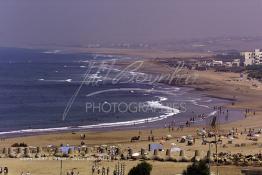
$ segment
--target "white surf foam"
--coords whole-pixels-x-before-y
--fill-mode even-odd
[[[160,109],[164,109],[166,112],[166,113],[161,115],[157,117],[154,117],[142,119],[128,121],[111,123],[103,123],[94,125],[78,126],[81,128],[86,129],[99,128],[103,128],[121,126],[131,126],[135,124],[139,124],[150,123],[158,121],[160,121],[167,118],[179,113],[180,111],[177,109],[162,105],[160,102],[161,101],[148,101],[147,103],[149,107]]]
[[[35,133],[47,132],[56,131],[65,131],[71,128],[69,127],[60,127],[58,128],[54,128],[38,129],[32,129],[16,130],[12,131],[0,132],[0,135],[11,134],[20,134]]]
[[[72,82],[72,79],[66,79],[68,80],[63,80],[67,82]]]
[[[210,99],[203,102],[209,103],[213,101],[214,100]]]
[[[72,79],[60,80],[46,80],[42,78],[38,79],[40,81],[53,82],[68,82],[68,83],[72,82]]]
[[[191,103],[197,106],[203,107],[206,108],[211,108],[207,105],[199,104],[198,101],[202,100],[199,98],[195,99],[189,101],[193,102]]]
[[[213,116],[217,114],[217,111],[214,111],[210,113],[209,112],[208,117],[209,117]]]
[[[148,101],[147,103],[149,107],[153,108],[160,109],[167,111],[169,113],[175,113],[175,114],[179,113],[179,110],[174,108],[170,108],[172,107],[162,105],[159,101]]]
[[[167,118],[177,114],[177,112],[171,112],[159,116],[157,117],[146,118],[142,119],[128,121],[109,123],[103,123],[91,125],[86,125],[74,127],[65,127],[55,128],[37,129],[30,129],[18,130],[12,131],[0,132],[0,135],[15,134],[21,134],[40,133],[47,132],[64,131],[82,129],[94,129],[105,128],[116,127],[127,126],[131,126],[135,124],[137,125],[138,124],[150,123],[160,121]]]
[[[41,53],[49,54],[53,54],[60,53],[62,51],[60,50],[49,50]]]
[[[175,114],[176,113],[167,113],[169,114],[164,114],[160,116],[156,117],[142,119],[138,120],[134,120],[122,122],[108,123],[103,123],[95,125],[91,125],[81,126],[78,127],[85,129],[100,128],[116,127],[119,126],[131,126],[135,124],[139,124],[150,123],[162,120],[167,118]]]
[[[139,72],[130,71],[129,73],[128,71],[129,74],[134,75],[145,75],[145,73]]]
[[[150,106],[149,107],[160,109],[164,109],[165,111],[165,113],[159,116],[135,120],[125,121],[119,122],[103,123],[91,125],[85,125],[73,127],[61,127],[55,128],[35,129],[30,129],[18,130],[12,131],[0,132],[0,135],[15,134],[24,134],[37,133],[48,132],[63,131],[85,129],[94,129],[105,128],[116,127],[127,126],[131,126],[135,124],[140,124],[151,123],[163,120],[168,118],[169,117],[174,116],[174,115],[179,113],[180,111],[177,109],[162,105],[160,102],[161,101],[149,101],[146,103]],[[162,100],[164,100],[164,97],[162,97]],[[106,100],[105,103],[108,103]]]
[[[90,73],[89,78],[94,79],[101,79],[102,77],[103,76],[99,76],[98,73],[94,73],[96,74],[91,74]]]
[[[160,102],[168,100],[168,98],[159,96],[155,96],[159,98]]]

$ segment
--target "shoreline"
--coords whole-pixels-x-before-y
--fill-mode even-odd
[[[157,121],[147,122],[148,118],[135,120],[136,122],[139,121],[143,121],[141,120],[145,121],[141,123],[134,123],[134,121],[126,121],[110,123],[103,123],[91,125],[79,126],[63,126],[55,128],[42,128],[28,129],[24,129],[13,131],[8,131],[7,130],[5,134],[1,134],[4,132],[0,132],[0,139],[3,138],[15,138],[31,136],[47,135],[58,134],[74,133],[87,132],[101,132],[124,131],[144,130],[155,129],[161,129],[165,128],[165,123],[170,123],[172,119],[183,116],[183,111],[182,113],[174,114],[176,115],[166,117],[161,119],[160,117],[153,117]],[[233,100],[234,99],[222,98],[210,95],[206,95],[204,96],[209,97],[212,99],[220,99],[228,101],[226,102],[221,106],[224,106],[230,104]],[[192,123],[192,127],[199,127],[203,126],[203,122],[205,122],[209,118],[211,117],[208,117],[203,120],[199,120]],[[228,124],[243,120],[243,119],[244,118],[240,117],[233,116],[234,119],[231,121],[224,121],[220,124]],[[183,125],[185,126],[186,120],[185,121],[178,123],[180,124],[176,127]],[[242,113],[242,109],[234,109],[235,112]],[[193,87],[191,92],[198,92]],[[121,125],[121,123],[125,123],[126,125]],[[116,126],[109,126],[111,125],[118,125]]]
[[[7,134],[2,134],[2,136],[0,132],[0,138],[5,137],[9,137],[10,133],[8,132],[12,132],[16,133],[11,135],[10,137],[18,137],[26,135],[30,135],[30,136],[34,135],[45,134],[62,133],[73,132],[78,132],[90,130],[101,131],[123,130],[125,130],[136,129],[140,127],[144,125],[143,124],[140,126],[139,124],[135,127],[131,127],[134,125],[130,124],[126,126],[108,126],[100,128],[90,128],[84,129],[78,126],[67,126],[55,128],[47,128],[29,129],[25,129],[13,131],[7,131]],[[195,84],[191,85],[180,85],[182,86],[176,85],[179,87],[191,88],[193,92],[194,91],[199,92],[203,92],[206,96],[207,97],[225,100],[229,102],[237,102],[239,100],[228,97],[223,97],[216,94],[213,94],[209,93],[210,89],[208,87],[207,89],[201,85]],[[153,60],[153,61],[147,58],[142,58],[143,61],[149,62],[154,64],[157,62]],[[154,72],[154,70],[148,70],[147,67],[141,69],[143,70],[139,72],[141,72],[145,71],[147,73]],[[124,54],[117,54],[111,53],[112,55],[133,56],[132,54],[130,55],[127,53],[123,55]],[[30,132],[30,130],[55,130],[53,131],[40,131],[36,132],[34,131]],[[245,109],[242,107],[238,108],[232,108],[240,111]],[[160,128],[162,127],[158,126],[154,125],[154,129]],[[165,68],[164,72],[169,71],[168,68]],[[124,123],[127,122],[134,122],[132,121],[123,121]],[[122,62],[120,62],[120,66],[123,66]],[[225,106],[229,106],[229,103],[228,104],[224,104]],[[124,62],[124,66],[126,63],[130,63],[128,62]],[[142,120],[148,120],[146,119],[139,119]],[[122,123],[120,122],[114,122],[117,123]],[[25,132],[23,133],[18,133],[20,132]],[[94,124],[97,125],[101,125],[99,124]],[[175,85],[171,85],[169,86],[173,86]],[[163,119],[161,120],[165,120],[167,119]],[[241,120],[243,119],[239,119],[237,120]],[[231,123],[233,122],[235,121],[231,121]],[[166,83],[161,83],[164,84]]]
[[[166,127],[162,126],[155,125],[151,126],[145,126],[142,124],[138,124],[136,125],[128,125],[127,127],[125,126],[115,126],[103,128],[99,128],[85,129],[77,128],[67,129],[59,131],[44,131],[28,133],[10,134],[4,134],[0,135],[0,139],[20,138],[27,137],[44,135],[61,134],[73,133],[90,132],[105,132],[124,131],[135,131],[139,130],[144,131],[152,129],[153,130],[158,129],[162,129]],[[221,123],[222,125],[224,124],[228,124],[233,123],[239,121],[243,120],[242,119],[239,119],[225,123]],[[191,125],[191,127],[196,128],[203,126],[203,124],[195,124]],[[166,119],[163,119],[162,122],[163,126],[165,122],[166,121],[170,121]],[[45,129],[51,129],[49,128],[42,128]],[[9,131],[12,132],[14,131]]]

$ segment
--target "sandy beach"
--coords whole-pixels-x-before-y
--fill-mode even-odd
[[[112,55],[116,55],[132,57],[145,58],[151,58],[149,59],[156,58],[175,58],[173,57],[180,58],[184,58],[200,57],[198,58],[205,57],[212,57],[213,55],[212,53],[204,52],[180,51],[176,51],[156,49],[149,49],[151,48],[145,49],[138,49],[110,48],[97,48],[77,47],[58,47],[58,49],[62,49],[61,50],[66,52],[81,53],[90,53],[97,54]]]
[[[147,138],[151,131],[147,130],[141,130],[141,141],[130,143],[130,138],[135,135],[138,135],[139,131],[135,130],[126,131],[98,132],[90,132],[55,134],[22,137],[6,139],[1,141],[1,150],[5,147],[10,147],[13,143],[22,142],[35,146],[46,146],[51,144],[56,145],[64,144],[75,145],[80,145],[81,140],[80,138],[80,134],[85,134],[87,138],[83,141],[89,146],[104,145],[116,145],[120,147],[124,150],[131,148],[136,152],[139,152],[142,147],[146,149],[151,142],[147,141]],[[60,167],[60,161],[52,158],[41,158],[37,159],[25,158],[18,159],[2,158],[0,160],[1,165],[9,167],[10,173],[17,174],[28,171],[34,174],[55,174],[59,173]],[[202,140],[199,138],[193,146],[188,146],[184,143],[176,142],[180,137],[189,134],[196,135],[197,128],[193,127],[189,128],[184,128],[183,131],[173,131],[169,132],[167,128],[152,130],[156,140],[155,143],[159,143],[168,133],[174,137],[170,140],[164,142],[164,147],[166,148],[170,147],[171,143],[175,143],[179,148],[183,149],[188,157],[194,157],[194,150],[201,150],[201,155],[203,158],[208,150],[208,145],[201,145]],[[245,155],[260,153],[262,140],[258,140],[254,146],[253,141],[247,140],[247,137],[243,135],[234,140],[234,144],[223,147],[219,145],[218,152],[238,153],[240,152]],[[154,166],[152,174],[156,175],[160,173],[169,174],[172,172],[173,174],[180,173],[186,168],[189,163],[181,163],[154,161],[148,161]],[[81,174],[91,174],[91,168],[94,163],[94,159],[89,160],[78,158],[67,159],[63,161],[63,171],[65,172],[75,167]],[[262,113],[258,113],[255,117],[249,117],[245,120],[220,126],[220,129],[224,131],[230,130],[233,126],[234,127],[244,131],[244,128],[249,127],[257,127],[261,126],[260,117]],[[219,172],[225,175],[236,175],[240,174],[241,167],[235,166],[219,166]],[[106,160],[99,163],[99,166],[103,166],[108,167],[112,170],[118,161],[108,161]],[[128,161],[120,161],[126,164],[126,168],[127,170],[136,165],[139,161],[130,160]],[[246,147],[235,147],[235,144],[240,144],[245,143]],[[214,144],[211,148],[211,152],[215,153],[215,147]],[[229,139],[224,138],[222,143],[227,143]],[[159,153],[161,157],[165,157],[165,152]],[[172,156],[179,157],[179,153],[173,153]],[[216,171],[216,167],[212,165],[212,171]]]
[[[4,161],[0,160],[1,165],[6,165],[10,167],[10,174],[19,174],[22,172],[31,172],[31,174],[49,175],[58,174],[60,173],[60,161],[54,160],[42,160],[36,161],[24,160],[20,160],[8,159]],[[150,162],[154,167],[152,173],[153,175],[162,174],[177,174],[182,172],[188,165],[187,163],[176,163],[176,164],[167,162]],[[63,170],[64,168],[63,174],[65,174],[67,169],[68,170],[74,169],[81,174],[86,174],[88,175],[92,173],[91,168],[93,163],[89,161],[79,160],[69,160],[63,162]],[[219,167],[219,171],[225,175],[238,175],[241,173],[239,168],[232,166],[226,166],[222,167]],[[125,161],[127,171],[134,166],[139,162],[135,161]],[[99,165],[102,166],[114,168],[116,162],[104,162]],[[216,172],[216,167],[212,167],[212,171]]]

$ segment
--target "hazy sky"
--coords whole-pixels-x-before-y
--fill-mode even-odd
[[[108,41],[112,42],[129,41],[157,41],[169,39],[200,38],[204,37],[229,36],[262,36],[262,0],[16,0],[0,0],[0,45],[23,45],[46,44],[50,43],[59,44],[86,44],[95,41]]]

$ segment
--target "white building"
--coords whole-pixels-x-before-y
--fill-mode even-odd
[[[223,65],[223,61],[219,61],[213,60],[212,63],[213,68],[214,67],[218,67]]]
[[[255,51],[253,52],[242,52],[241,55],[243,55],[245,59],[244,64],[246,66],[251,65],[255,65],[262,64],[262,51],[259,49],[255,49]]]
[[[239,67],[240,65],[240,59],[234,59],[232,62],[232,66],[235,67]]]
[[[232,62],[224,62],[224,66],[227,67],[232,67]]]

